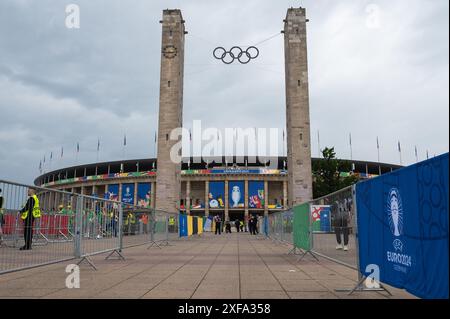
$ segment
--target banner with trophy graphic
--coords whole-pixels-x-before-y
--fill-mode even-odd
[[[231,181],[228,183],[229,193],[229,207],[232,208],[244,208],[244,203],[245,189],[244,182],[242,181]]]
[[[224,182],[220,181],[221,182],[209,182],[209,186],[208,203],[210,208],[215,209],[219,208],[223,208],[225,207],[224,203],[225,199],[224,193],[225,195],[225,186]]]
[[[133,205],[134,205],[134,183],[129,183],[127,184],[122,184],[122,202],[126,204]]]
[[[356,184],[357,222],[358,228],[360,272],[367,277],[366,269],[373,269],[378,266],[380,281],[398,288],[403,288],[415,295],[422,298],[449,298],[449,292],[449,174],[449,157],[448,153],[438,157],[401,169],[374,179]]]
[[[137,206],[149,208],[151,205],[151,183],[138,183],[137,192]]]
[[[248,193],[249,191],[248,197],[249,195],[248,202],[249,208],[253,208],[264,209],[265,196],[264,191],[264,181],[249,181],[248,184]]]
[[[119,201],[119,185],[117,184],[111,184],[109,185],[108,186],[108,191],[104,194],[104,198],[110,200]]]

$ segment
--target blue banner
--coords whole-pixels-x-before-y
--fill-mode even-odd
[[[212,208],[224,208],[224,200],[225,186],[224,182],[209,182],[209,192],[208,196],[209,200],[209,207]]]
[[[137,205],[141,207],[145,207],[147,208],[151,206],[151,183],[138,183],[137,192]]]
[[[122,184],[122,202],[125,204],[134,205],[134,183],[131,183],[127,184]]]
[[[179,217],[179,233],[180,237],[184,237],[188,236],[187,218],[187,215],[181,214],[180,212]]]
[[[243,181],[230,181],[228,185],[229,189],[229,207],[232,208],[244,208],[244,207],[245,186]]]
[[[449,153],[443,155],[356,185],[357,219],[358,224],[360,272],[366,276],[365,270],[368,265],[375,265],[379,267],[380,275],[380,281],[398,288],[403,288],[415,295],[422,298],[449,298],[449,235],[448,231],[449,215],[448,198],[449,190]]]
[[[112,200],[119,201],[119,185],[117,184],[110,184],[112,185],[108,185],[108,191],[105,193],[104,198],[107,199]]]
[[[249,208],[253,208],[264,209],[265,196],[264,191],[264,181],[249,181],[248,184],[248,193],[249,191],[248,197],[249,195],[248,202]]]

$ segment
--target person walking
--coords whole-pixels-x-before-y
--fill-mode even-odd
[[[235,225],[237,232],[240,232],[240,222],[237,218],[235,221]]]
[[[346,203],[341,203],[336,200],[334,207],[334,215],[335,213],[334,226],[337,244],[336,250],[341,250],[348,251],[349,235],[349,229],[348,225],[349,213],[347,210]],[[342,243],[342,236],[343,238],[343,246]]]
[[[221,227],[222,227],[221,223],[221,219],[219,215],[217,215],[214,217],[215,225],[215,235],[219,234],[220,236],[221,232]]]
[[[252,216],[250,216],[248,223],[249,227],[249,231],[251,235],[254,235],[255,233],[254,227],[255,229],[254,221],[254,217]]]
[[[39,200],[36,194],[34,189],[28,188],[28,199],[24,207],[20,210],[21,216],[22,221],[23,219],[24,225],[24,237],[25,245],[19,249],[22,250],[31,250],[32,245],[33,229],[33,225],[35,218],[40,218],[41,214],[39,204]]]
[[[225,223],[225,229],[226,233],[231,233],[231,224],[229,220],[228,219]]]

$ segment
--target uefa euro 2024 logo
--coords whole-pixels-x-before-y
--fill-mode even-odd
[[[387,206],[389,221],[390,228],[392,233],[395,237],[399,237],[403,234],[403,211],[402,202],[399,190],[396,188],[392,188],[389,192],[387,202]],[[403,251],[403,245],[401,241],[397,238],[393,242],[394,249],[397,251]]]

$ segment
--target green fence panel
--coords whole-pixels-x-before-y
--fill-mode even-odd
[[[304,204],[300,205],[294,207],[294,231],[293,229],[294,237],[294,243],[295,247],[305,250],[311,250],[310,229],[310,206],[309,202]]]

